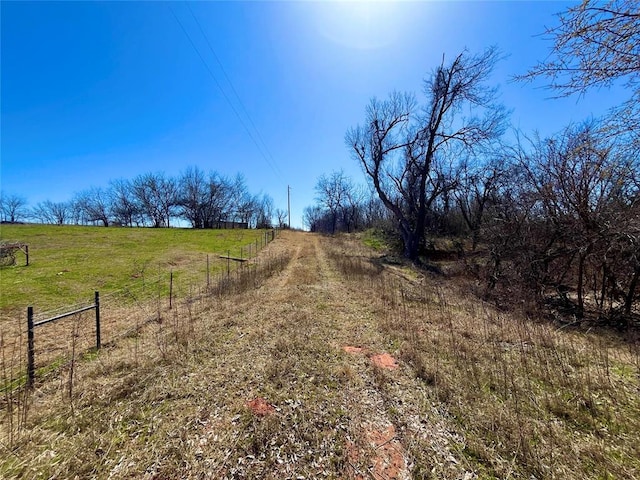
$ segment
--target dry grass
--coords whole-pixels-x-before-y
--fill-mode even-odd
[[[266,254],[272,257],[226,280],[217,288],[179,304],[170,312],[164,312],[160,322],[148,322],[102,351],[99,356],[79,361],[57,370],[55,377],[39,379],[36,390],[19,407],[27,419],[16,426],[16,410],[2,412],[3,456],[0,473],[3,478],[127,477],[172,478],[285,478],[292,467],[310,477],[339,468],[345,461],[338,446],[344,444],[346,411],[341,385],[348,380],[335,362],[339,360],[312,317],[296,310],[292,303],[302,296],[292,295],[285,300],[273,298],[265,281],[288,267],[292,252],[273,245]],[[290,266],[282,277],[274,282],[284,291],[313,283],[318,273],[311,262]],[[274,416],[254,417],[245,403],[260,395],[277,407]],[[296,323],[280,320],[280,314],[295,316]]]
[[[637,478],[640,473],[640,345],[632,340],[619,338],[611,333],[559,329],[546,322],[538,322],[515,313],[500,312],[474,298],[463,298],[455,288],[438,277],[411,279],[409,275],[378,274],[376,262],[364,257],[348,257],[343,254],[349,245],[333,248],[332,257],[340,270],[357,285],[368,284],[382,294],[376,297],[380,329],[398,348],[399,356],[429,388],[429,401],[442,406],[454,420],[460,439],[456,449],[470,468],[484,478]],[[417,458],[429,446],[417,445],[414,452]]]
[[[91,392],[98,380],[97,388],[102,388],[111,380],[114,368],[118,380],[121,372],[150,368],[157,362],[161,367],[183,361],[185,353],[202,347],[192,344],[204,341],[210,342],[208,329],[204,329],[202,316],[218,309],[226,309],[233,298],[259,288],[288,264],[290,257],[283,252],[273,254],[266,251],[259,259],[215,280],[215,282],[196,291],[191,288],[189,295],[177,295],[170,310],[167,301],[140,302],[137,308],[119,306],[117,297],[111,296],[101,301],[101,318],[103,347],[99,354],[94,350],[95,340],[93,312],[82,313],[45,326],[46,332],[36,337],[36,389],[32,393],[25,386],[26,351],[24,337],[12,338],[12,344],[3,344],[0,374],[3,380],[0,427],[3,431],[2,446],[9,451],[19,448],[26,438],[33,435],[32,427],[41,416],[48,416],[47,409],[39,409],[41,403],[49,408],[51,398],[55,398],[74,413],[78,407],[81,411],[87,405],[77,400],[92,395],[104,396],[102,392]],[[114,393],[115,399],[130,394],[126,390]],[[61,419],[63,430],[67,430],[70,419]],[[21,460],[19,471],[26,465],[26,459]]]
[[[632,478],[640,476],[638,375],[639,361],[638,347],[610,336],[555,329],[550,325],[499,312],[444,285],[442,278],[425,276],[406,265],[381,261],[371,250],[348,239],[328,239],[287,231],[264,252],[264,261],[214,290],[198,292],[161,313],[161,321],[144,322],[90,358],[77,356],[37,382],[35,391],[13,390],[11,403],[5,397],[0,423],[1,445],[0,478],[21,478],[382,478],[382,453],[393,448],[400,466],[395,478]],[[398,369],[389,370],[373,366],[370,356],[388,352],[401,361]],[[259,397],[273,407],[273,413],[257,416],[247,405]],[[362,353],[346,353],[345,345],[363,347]]]

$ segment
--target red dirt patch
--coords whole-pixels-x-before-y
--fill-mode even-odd
[[[395,358],[391,356],[391,355],[387,353],[380,354],[371,356],[371,359],[374,364],[381,368],[390,369],[394,369],[398,368],[398,364]]]
[[[263,416],[271,414],[275,412],[275,408],[271,405],[262,397],[259,397],[255,399],[247,402],[246,405],[252,412],[255,415],[259,416]]]
[[[392,425],[382,431],[374,430],[367,433],[368,440],[376,450],[376,456],[373,460],[373,469],[377,477],[385,479],[396,479],[403,478],[406,474],[406,464],[401,443],[396,437],[395,427]]]
[[[368,475],[364,476],[361,470],[359,471],[355,465],[360,459],[360,453],[353,442],[347,442],[348,457],[349,465],[349,478],[356,480],[364,480],[370,478],[385,480],[396,480],[407,477],[407,467],[404,454],[404,450],[401,443],[396,437],[395,426],[391,425],[383,430],[371,430],[366,432],[366,438],[370,448],[376,453],[370,461],[370,468],[366,468]]]
[[[347,453],[347,467],[346,472],[347,476],[346,478],[350,480],[366,480],[362,473],[361,469],[359,469],[357,465],[361,456],[359,449],[353,441],[348,440],[346,443]]]
[[[363,347],[347,346],[343,346],[343,350],[348,353],[353,354],[365,353],[365,349]]]

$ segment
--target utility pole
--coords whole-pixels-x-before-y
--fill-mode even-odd
[[[288,200],[288,228],[291,229],[291,220],[290,201],[290,192],[291,188],[288,184],[287,188]]]

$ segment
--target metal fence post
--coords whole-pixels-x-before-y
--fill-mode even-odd
[[[173,273],[171,270],[170,275],[170,279],[169,298],[169,308],[171,311],[172,307],[173,287]]]
[[[95,290],[95,304],[96,326],[96,348],[98,351],[101,347],[101,340],[100,317],[100,307],[99,292]]]
[[[27,386],[32,387],[34,383],[35,371],[34,348],[34,332],[33,311],[33,307],[29,306],[27,310],[28,336],[28,348],[27,355],[28,353],[27,364]]]

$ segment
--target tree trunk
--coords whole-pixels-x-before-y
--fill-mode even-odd
[[[475,252],[477,248],[479,241],[480,234],[479,229],[480,228],[475,228],[472,232],[472,251]]]
[[[625,297],[624,310],[625,315],[631,315],[631,310],[635,293],[640,277],[640,265],[637,265],[633,276],[629,286],[629,289]]]
[[[577,289],[578,305],[576,315],[577,318],[582,318],[584,315],[584,265],[586,256],[584,254],[580,254],[579,258],[578,271],[578,280]]]
[[[404,257],[410,260],[414,263],[418,261],[419,254],[420,238],[414,231],[408,223],[409,222],[401,221],[400,224],[400,230],[401,236],[403,241],[404,249],[403,253]]]

